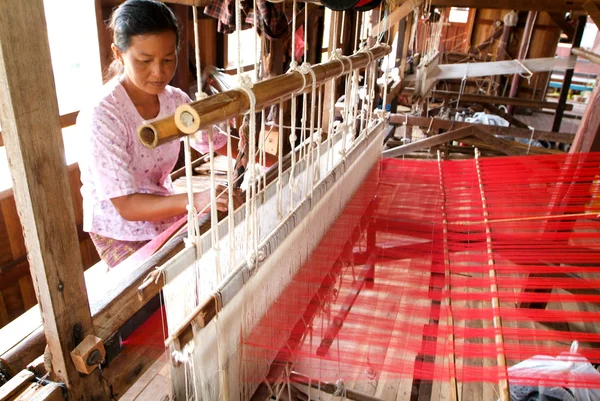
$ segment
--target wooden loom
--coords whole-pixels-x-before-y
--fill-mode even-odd
[[[299,375],[290,375],[290,377],[292,377],[296,378],[299,382],[301,381],[305,383],[310,387],[311,386],[315,387],[315,380],[312,380],[312,384],[311,385],[311,380],[303,380],[303,378],[298,376]],[[370,135],[371,138],[376,138],[377,133],[377,129],[378,130],[382,129],[382,127],[376,127],[378,128],[374,129]],[[328,383],[318,383],[317,387],[318,386],[323,389],[330,388]],[[349,390],[348,390],[346,394],[347,396],[351,396],[353,391]],[[108,305],[108,309],[113,308],[112,310],[118,310],[113,306]],[[360,227],[364,229],[367,226],[363,223],[362,222]],[[334,391],[340,387],[333,386]],[[339,62],[336,62],[336,64],[340,65],[340,73],[341,71],[341,66]],[[414,249],[418,249],[417,247],[413,245],[412,248]],[[55,388],[51,390],[54,392],[57,392]],[[297,73],[294,73],[295,76],[298,77]],[[365,145],[361,145],[362,147],[367,146]],[[446,394],[451,394],[448,392],[446,392]],[[85,324],[88,325],[89,322]],[[364,55],[362,55],[363,57],[364,59]],[[66,332],[68,333],[68,329]],[[438,388],[438,392],[440,391]],[[473,398],[469,398],[467,399],[471,399]],[[324,286],[327,287],[327,285]],[[93,375],[90,376],[93,377]]]
[[[353,280],[345,302],[340,305],[340,310],[326,334],[321,339],[321,346],[316,350],[316,354],[322,357],[326,356],[330,347],[341,334],[340,331],[351,311],[352,306],[360,296],[361,290],[366,282],[372,281],[373,275],[377,281],[376,267],[373,261],[376,250],[383,255],[389,252],[387,258],[402,260],[409,258],[415,258],[415,254],[427,254],[426,250],[419,250],[423,243],[414,243],[410,251],[405,244],[393,250],[381,249],[374,236],[376,228],[370,227],[370,242],[365,253],[352,255],[352,249],[363,236],[362,231],[367,230],[370,215],[366,212],[374,207],[363,200],[362,211],[353,216],[356,220],[348,227],[353,227],[341,241],[348,246],[339,249],[339,255],[331,262],[331,269],[325,270],[320,281],[312,282],[311,295],[306,298],[306,306],[284,316],[279,315],[280,319],[277,333],[261,334],[271,340],[270,346],[263,345],[263,350],[268,349],[267,355],[247,357],[250,352],[243,343],[254,332],[264,324],[264,317],[254,317],[250,327],[243,328],[234,321],[240,310],[245,311],[252,308],[244,303],[250,298],[259,303],[265,303],[263,286],[269,289],[267,297],[272,300],[266,304],[276,304],[282,288],[289,288],[296,270],[289,271],[285,269],[288,275],[284,285],[279,279],[276,271],[286,264],[286,259],[297,245],[298,238],[294,237],[291,245],[288,240],[295,230],[304,230],[311,226],[296,226],[289,220],[278,226],[272,237],[268,228],[264,234],[264,241],[261,250],[266,259],[257,267],[244,262],[219,288],[212,296],[206,298],[206,302],[198,304],[188,304],[184,301],[175,301],[177,306],[170,306],[167,300],[167,309],[175,309],[179,312],[187,311],[174,318],[183,321],[183,325],[170,325],[170,336],[167,343],[177,352],[184,351],[188,356],[195,355],[196,361],[184,358],[184,364],[177,367],[174,376],[174,394],[177,399],[194,392],[190,376],[194,371],[196,375],[200,369],[209,373],[225,371],[224,365],[235,372],[226,380],[221,376],[221,384],[206,384],[211,378],[206,375],[198,385],[211,387],[203,394],[211,399],[216,399],[224,396],[224,391],[236,399],[262,399],[269,396],[279,396],[285,389],[285,379],[294,381],[308,393],[312,391],[308,388],[326,389],[339,395],[341,391],[349,391],[344,394],[352,399],[369,399],[367,394],[346,389],[343,385],[334,385],[316,378],[315,374],[318,370],[311,370],[312,376],[306,376],[296,373],[290,373],[289,369],[296,361],[296,350],[303,347],[301,339],[306,339],[306,330],[315,323],[309,323],[323,306],[321,301],[337,279],[343,266],[350,264],[363,265],[362,269]],[[465,395],[465,389],[469,387],[469,369],[473,369],[466,361],[473,356],[461,356],[468,341],[466,337],[458,339],[462,335],[454,333],[455,318],[451,312],[453,304],[456,310],[467,311],[473,307],[461,305],[461,297],[453,300],[450,294],[456,290],[451,277],[452,273],[452,258],[448,243],[452,241],[448,226],[457,223],[452,221],[449,212],[445,210],[442,225],[444,226],[442,244],[433,245],[425,242],[426,248],[441,246],[444,253],[445,272],[441,273],[431,266],[431,282],[429,291],[441,291],[444,297],[442,304],[446,305],[442,312],[438,312],[438,318],[429,316],[433,323],[419,322],[422,328],[423,346],[432,340],[427,338],[427,333],[432,334],[430,325],[439,329],[436,340],[439,351],[433,353],[425,347],[423,351],[424,357],[436,358],[432,361],[414,362],[413,373],[422,380],[431,381],[441,379],[436,391],[440,394],[449,395],[450,399],[480,399],[464,397],[473,397],[478,394]],[[484,181],[481,181],[479,164],[477,164],[477,172],[480,182],[481,193],[479,197],[484,206],[484,218],[471,224],[484,224],[486,237],[478,242],[484,245],[483,250],[488,259],[491,291],[491,299],[492,307],[490,317],[484,318],[484,312],[477,312],[483,319],[488,319],[493,322],[495,328],[483,335],[483,338],[495,338],[496,356],[498,363],[497,382],[498,390],[494,390],[493,386],[482,392],[484,398],[497,391],[501,400],[510,400],[507,371],[507,359],[514,363],[518,361],[516,355],[530,355],[526,352],[516,353],[505,350],[503,331],[504,331],[500,310],[501,306],[500,286],[496,281],[496,270],[499,263],[493,253],[493,246],[491,241],[492,231],[489,221],[489,213],[486,209],[486,196],[484,192]],[[193,249],[187,249],[173,259],[165,268],[174,273],[173,282],[179,281],[183,283],[191,280],[189,269],[186,274],[185,267],[193,264],[195,254]],[[181,124],[184,125],[193,120],[196,124],[190,131],[218,121],[210,116],[210,110],[218,110],[212,105],[220,103],[214,100],[181,109],[189,113],[195,113],[192,118]],[[367,141],[353,148],[352,152],[366,151],[371,152],[376,149],[381,138],[382,127],[377,127],[363,138]],[[319,208],[326,204],[315,197],[309,203],[302,202],[294,219],[300,219],[304,225],[304,219],[311,221],[310,213],[318,213]],[[300,258],[304,263],[314,249],[318,249],[317,242],[320,237],[319,232],[324,233],[329,224],[320,222],[322,226],[312,232],[312,246],[301,242],[300,247],[305,253]],[[400,228],[390,220],[386,225],[388,232],[414,237],[414,230],[423,230],[417,222],[408,222],[406,227]],[[359,170],[344,174],[348,163],[354,169],[358,169],[354,162],[355,153],[350,153],[344,163],[339,166],[343,166],[342,170],[334,169],[330,174],[337,177],[346,177],[355,175]],[[315,194],[327,192],[329,186],[335,186],[330,190],[334,192],[340,178],[337,178],[335,184],[327,179],[315,190]],[[273,201],[275,186],[266,187],[264,197],[259,206]],[[160,130],[151,128],[146,137],[149,143],[160,141]],[[210,238],[205,236],[202,243],[202,254],[209,255],[211,251]],[[223,331],[219,336],[219,329],[235,333],[224,344],[218,345]],[[215,350],[223,347],[229,350],[221,356],[227,361],[216,361],[214,357]],[[426,374],[428,363],[435,369],[442,369],[438,376]],[[227,103],[230,110],[246,110],[248,105],[243,103],[242,106]],[[381,362],[379,372],[374,372],[374,377],[387,372],[390,367]],[[586,248],[591,254],[592,263],[597,263],[598,252],[593,248]],[[307,86],[297,78],[292,90],[297,90]],[[444,194],[444,183],[445,179],[440,166],[440,182],[442,194]],[[570,277],[577,280],[569,285],[585,285],[580,277]],[[418,238],[440,241],[434,237],[432,239],[425,231]],[[356,183],[345,188],[350,194],[358,187]],[[597,165],[592,161],[591,178],[598,170]],[[204,116],[199,110],[208,111],[207,123],[202,123]],[[263,358],[273,363],[260,364],[255,360]],[[406,375],[411,369],[394,372],[400,376]],[[267,214],[260,218],[260,222],[272,220]],[[225,239],[224,222],[220,231],[221,238]],[[456,139],[469,136],[465,133],[457,133]],[[192,348],[201,346],[201,350],[188,348],[191,343],[197,344]],[[175,284],[174,291],[179,292],[183,286]],[[446,280],[443,288],[435,281]],[[592,344],[597,341],[596,336],[588,338]],[[597,357],[592,351],[589,358],[595,361]],[[581,217],[586,218],[594,215],[586,212]],[[485,381],[495,376],[488,372]],[[564,338],[576,339],[577,335],[573,334]],[[230,99],[241,95],[226,94]],[[302,182],[302,173],[297,171],[300,182]],[[457,320],[468,320],[462,314]],[[425,209],[433,206],[425,204],[420,207]],[[337,216],[340,209],[336,208],[333,215]],[[481,302],[482,295],[476,295],[476,299]],[[463,351],[456,351],[455,343],[461,344],[457,348]],[[448,201],[448,210],[452,210],[452,205]],[[403,251],[412,256],[401,256]],[[545,184],[548,185],[552,182],[546,178]],[[448,362],[444,362],[444,355],[447,355]],[[303,368],[307,368],[306,363],[300,364]],[[164,288],[168,298],[169,289]],[[431,294],[422,297],[437,297]],[[179,112],[175,115],[181,117],[183,113]],[[516,296],[524,300],[527,296]],[[301,172],[307,166],[300,166]],[[366,176],[358,174],[361,180]],[[224,382],[229,390],[224,390]],[[539,216],[542,221],[547,217]],[[214,264],[208,259],[208,265]],[[273,331],[273,325],[267,328]],[[188,317],[184,317],[185,313],[189,313]],[[446,323],[438,323],[438,319]],[[415,352],[413,359],[419,354]],[[182,125],[181,132],[186,128]],[[243,261],[243,255],[238,256]],[[265,379],[267,384],[261,384]],[[550,349],[557,350],[558,346]],[[324,196],[331,196],[331,192]],[[456,179],[452,176],[449,180]],[[391,228],[392,223],[396,228]],[[414,338],[412,333],[409,338]],[[142,129],[148,129],[148,125]],[[297,264],[296,269],[301,267]],[[420,320],[425,318],[421,315]],[[232,112],[228,116],[233,116]]]

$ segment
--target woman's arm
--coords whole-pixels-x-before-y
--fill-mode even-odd
[[[137,193],[110,199],[119,213],[125,220],[134,221],[158,221],[187,213],[188,200],[187,193],[167,196]],[[194,194],[194,206],[198,212],[210,204],[210,192],[208,191],[199,192]],[[222,211],[227,211],[228,207],[228,197],[226,193],[216,199],[217,206],[217,210]],[[236,208],[241,204],[241,199],[237,190],[234,194],[234,203],[233,207]],[[217,195],[226,191],[226,187],[217,186]]]

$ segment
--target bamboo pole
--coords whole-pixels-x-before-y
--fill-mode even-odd
[[[238,115],[248,112],[250,107],[250,101],[245,92],[240,89],[234,89],[187,104],[178,107],[174,115],[164,119],[147,122],[138,127],[138,139],[146,146],[151,148],[186,135],[193,134],[200,130]],[[310,90],[312,86],[312,74],[303,74],[297,70],[255,84],[253,90],[256,100],[256,111],[283,98]],[[370,60],[369,52],[360,52],[354,55],[316,65],[311,67],[315,74],[318,83],[367,66]],[[384,44],[373,47],[370,51],[374,60],[379,59],[391,52],[391,47]]]

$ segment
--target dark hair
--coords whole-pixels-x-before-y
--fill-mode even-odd
[[[180,33],[180,27],[176,17],[170,8],[162,2],[154,0],[127,0],[113,11],[108,26],[113,33],[113,42],[122,52],[126,51],[131,45],[131,40],[132,36],[154,34],[167,31],[175,32],[176,37],[176,45],[179,50]],[[115,59],[109,67],[106,76],[106,81],[122,72],[122,65]]]

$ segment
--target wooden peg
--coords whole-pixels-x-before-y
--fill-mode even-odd
[[[88,335],[70,354],[73,362],[76,368],[80,373],[89,374],[97,368],[104,360],[106,356],[106,352],[102,340],[96,336]]]

